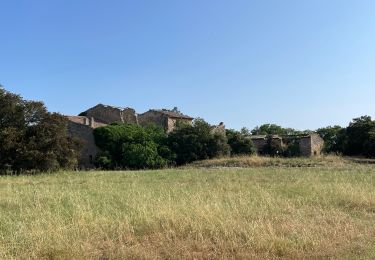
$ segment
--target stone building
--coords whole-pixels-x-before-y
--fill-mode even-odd
[[[107,125],[99,122],[96,122],[94,118],[90,118],[82,116],[67,116],[68,122],[68,133],[69,135],[78,139],[82,142],[82,148],[81,155],[79,159],[79,166],[83,168],[92,168],[94,160],[100,151],[100,149],[96,146],[93,133],[93,130],[98,127]]]
[[[292,141],[298,143],[299,151],[301,156],[312,156],[321,155],[324,143],[323,139],[319,135],[315,133],[303,135],[294,135],[284,136],[272,135],[272,139],[277,142],[280,146],[284,146],[286,143],[290,143]],[[266,145],[268,136],[266,135],[257,135],[250,137],[259,154],[262,154],[264,146]]]
[[[97,105],[79,114],[80,116],[84,116],[89,118],[93,118],[98,122],[106,124],[110,124],[115,122],[126,123],[138,124],[137,117],[137,115],[134,109],[130,108],[122,108],[111,106],[100,104]]]
[[[172,131],[178,122],[190,124],[192,123],[193,118],[176,112],[164,109],[158,110],[154,109],[140,115],[137,114],[133,108],[122,108],[99,104],[79,114],[79,116],[67,116],[68,122],[68,134],[81,140],[83,144],[83,148],[79,163],[80,167],[85,168],[92,168],[94,160],[100,151],[100,150],[95,144],[93,130],[98,127],[105,126],[109,124],[117,122],[135,124],[145,126],[153,124],[162,127],[168,133]]]
[[[142,114],[138,115],[138,123],[142,126],[146,126],[152,124],[162,127],[167,133],[171,132],[175,128],[177,124],[181,123],[182,124],[192,124],[193,118],[178,112],[173,111],[164,109],[152,109]]]
[[[257,150],[258,154],[263,154],[263,150],[266,144],[267,144],[268,136],[269,135],[254,135],[249,138],[252,140],[252,141]],[[277,135],[272,135],[272,140],[281,146],[283,145],[283,142],[281,137]]]

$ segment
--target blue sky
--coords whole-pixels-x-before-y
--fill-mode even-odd
[[[185,113],[195,117],[201,117],[213,124],[222,121],[230,128],[252,127],[264,123],[274,123],[299,129],[311,129],[334,124],[346,125],[354,117],[365,115],[375,116],[375,1],[315,0],[254,1],[192,0],[187,1],[165,0],[125,0],[111,1],[79,0],[32,0],[1,0],[0,5],[0,82],[6,89],[20,94],[27,99],[43,100],[51,111],[74,115],[98,103],[132,107],[141,113],[151,108],[172,108],[176,106]]]

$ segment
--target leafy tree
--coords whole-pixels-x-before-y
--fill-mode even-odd
[[[250,138],[247,138],[247,136],[248,132],[244,130],[244,132],[241,128],[241,132],[239,132],[234,130],[228,129],[226,132],[228,143],[231,149],[231,154],[234,155],[247,155],[254,154],[255,152],[255,148]]]
[[[324,141],[324,148],[323,148],[325,153],[343,153],[344,151],[346,140],[346,129],[336,125],[334,126],[329,126],[324,128],[320,128],[316,131]]]
[[[177,128],[168,135],[168,145],[172,152],[176,154],[176,163],[179,165],[191,162],[197,160],[207,159],[227,155],[229,152],[229,146],[228,146],[225,134],[215,133],[210,125],[201,119],[195,119],[192,125],[183,125]]]
[[[295,157],[300,156],[300,143],[299,139],[293,138],[289,139],[283,139],[283,146],[281,146],[281,148],[283,151],[283,155],[287,157]]]
[[[278,139],[274,139],[272,135],[268,135],[267,138],[266,144],[263,149],[263,153],[267,155],[274,156],[279,156],[283,155],[285,151],[285,147],[282,144]]]
[[[98,146],[103,152],[103,153],[99,155],[96,161],[99,166],[105,168],[129,168],[133,169],[148,168],[158,168],[163,167],[172,162],[174,157],[166,145],[166,135],[162,129],[154,126],[150,126],[146,128],[132,124],[122,124],[116,123],[103,127],[94,129],[95,142]]]
[[[8,170],[19,173],[30,170],[37,171],[50,171],[62,168],[72,168],[76,166],[78,161],[79,145],[77,141],[70,138],[67,134],[67,120],[61,115],[54,113],[49,113],[42,102],[29,101],[23,100],[20,96],[9,92],[1,87],[0,90],[0,172],[4,172]]]
[[[369,132],[369,137],[365,144],[364,145],[364,152],[366,156],[375,157],[375,129]]]
[[[369,142],[371,138],[371,134],[375,129],[375,121],[372,120],[370,116],[362,116],[353,120],[346,129],[347,142],[345,149],[345,154],[350,155],[366,155],[366,143],[369,148]]]
[[[284,128],[278,125],[274,124],[263,124],[263,125],[255,127],[251,132],[252,135],[293,135],[302,134],[306,132],[299,131],[292,128]]]

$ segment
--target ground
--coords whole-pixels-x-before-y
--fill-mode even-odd
[[[0,258],[68,259],[219,259],[227,258],[246,259],[296,259],[300,258],[375,259],[375,165],[369,164],[350,163],[342,159],[329,158],[317,159],[265,159],[244,157],[201,162],[185,168],[151,171],[95,172],[64,172],[34,176],[0,176]]]

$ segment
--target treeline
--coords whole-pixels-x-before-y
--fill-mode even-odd
[[[30,101],[24,100],[18,95],[12,94],[0,86],[0,173],[17,173],[47,171],[54,171],[60,169],[70,169],[76,167],[80,148],[79,140],[73,140],[67,136],[67,121],[63,116],[55,113],[49,113],[42,102]]]
[[[375,121],[369,116],[363,116],[358,118],[353,119],[347,127],[333,126],[318,129],[317,133],[324,139],[325,143],[324,151],[327,153],[332,153],[345,155],[352,156],[358,156],[375,157]]]

